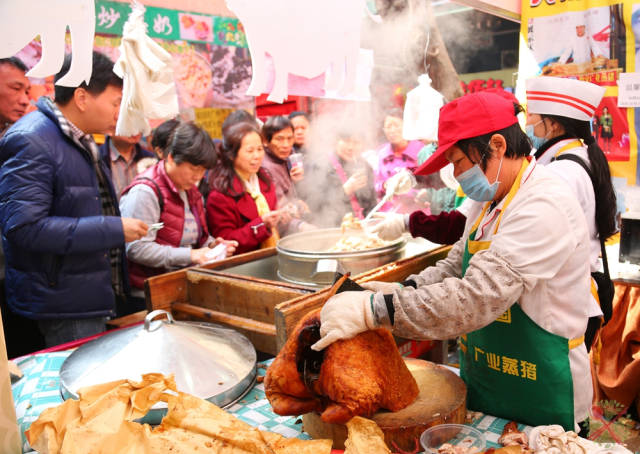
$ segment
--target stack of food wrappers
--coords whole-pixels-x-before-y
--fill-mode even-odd
[[[58,406],[45,410],[25,433],[32,448],[43,454],[92,454],[96,453],[145,454],[219,453],[240,454],[250,453],[279,454],[330,453],[332,440],[310,440],[288,439],[278,434],[259,430],[241,421],[208,401],[177,391],[173,377],[168,378],[160,374],[144,374],[140,382],[122,380],[89,387],[79,390],[79,400],[68,400]],[[142,417],[159,401],[167,402],[168,410],[160,425],[154,428],[133,421]]]

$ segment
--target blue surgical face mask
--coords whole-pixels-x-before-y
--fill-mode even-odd
[[[533,148],[538,149],[544,144],[547,140],[546,136],[541,138],[534,135],[534,128],[544,120],[540,120],[539,123],[526,125],[525,130],[527,135],[530,139],[532,143]]]
[[[491,184],[489,183],[484,173],[481,169],[478,164],[476,164],[466,171],[457,176],[456,179],[467,196],[473,200],[482,202],[483,201],[489,201],[493,200],[499,186],[498,177],[500,173],[502,163],[502,159],[501,159],[495,183]]]

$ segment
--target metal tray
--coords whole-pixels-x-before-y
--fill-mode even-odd
[[[223,408],[230,406],[245,395],[255,383],[257,354],[254,347],[245,336],[233,330],[209,323],[175,321],[170,313],[162,310],[156,310],[147,315],[143,326],[136,326],[109,333],[80,347],[65,360],[60,371],[61,393],[64,399],[78,397],[78,390],[83,387],[123,379],[139,380],[144,373],[174,374],[178,390],[205,399]],[[158,403],[142,421],[151,424],[158,424],[166,411],[166,404]],[[167,320],[153,320],[160,315],[165,315]]]

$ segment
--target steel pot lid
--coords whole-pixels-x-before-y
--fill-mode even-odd
[[[231,329],[208,323],[175,321],[169,312],[157,310],[148,314],[142,326],[136,326],[109,333],[81,346],[64,361],[60,371],[61,391],[64,398],[78,398],[77,391],[83,387],[123,379],[140,380],[143,373],[174,374],[178,390],[208,400],[221,407],[228,406],[243,396],[251,387],[255,379],[257,354],[254,347],[245,336]],[[165,315],[166,319],[154,320],[158,315]]]
[[[308,231],[295,233],[282,238],[277,243],[276,249],[280,255],[284,254],[290,256],[310,257],[319,259],[324,258],[334,258],[365,257],[378,255],[390,251],[400,249],[406,244],[407,240],[403,235],[378,247],[353,251],[335,252],[329,252],[329,249],[335,245],[345,234],[341,228],[325,228]],[[345,235],[364,238],[368,235],[363,231],[351,231]]]

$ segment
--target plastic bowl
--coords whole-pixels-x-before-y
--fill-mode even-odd
[[[486,446],[486,441],[483,433],[473,427],[457,424],[441,424],[429,428],[422,433],[420,440],[424,453],[437,454],[439,448],[445,443],[467,448],[469,453],[479,453],[484,451]]]

